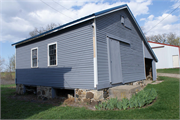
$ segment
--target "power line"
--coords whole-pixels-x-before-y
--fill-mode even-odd
[[[53,0],[53,1],[62,7],[68,10],[69,10],[69,9],[63,6],[57,2]]]
[[[74,19],[64,14],[52,7],[43,1],[41,0],[39,0],[48,6],[56,11],[61,14],[62,14],[67,17],[71,19]]]
[[[145,33],[147,33],[157,26],[157,25],[165,19],[176,10],[178,9],[180,5],[174,9],[164,18],[155,25],[150,29]]]

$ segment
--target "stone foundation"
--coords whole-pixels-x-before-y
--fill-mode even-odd
[[[16,84],[16,93],[19,94],[24,94],[26,91],[25,86],[22,84]]]
[[[92,90],[80,89],[75,89],[76,97],[77,101],[79,101],[88,103],[93,104],[97,104],[98,101],[104,100],[103,94],[103,90],[98,90],[100,91],[96,90]]]
[[[52,87],[51,87],[37,86],[37,97],[43,99],[51,99],[52,97]]]
[[[143,81],[132,82],[130,83],[126,83],[125,85],[115,86],[117,87],[108,88],[100,90],[95,90],[79,89],[75,89],[75,93],[76,101],[89,103],[92,104],[96,104],[100,101],[103,101],[110,98],[116,98],[116,97],[121,100],[123,98],[128,98],[128,99],[134,94],[141,90],[142,88],[148,84],[145,80],[141,80]],[[57,92],[56,89],[52,88],[53,87],[37,86],[37,91],[33,93],[37,93],[37,97],[41,99],[50,99],[54,98],[58,96],[56,92]],[[17,94],[24,94],[26,91],[26,87],[28,91],[28,86],[26,86],[25,88],[25,86],[21,84],[17,84],[16,89]],[[72,93],[70,94],[67,93],[67,97],[69,98],[73,98],[74,97]]]
[[[79,89],[75,89],[76,97],[77,101],[85,102],[90,103],[94,101],[102,101],[106,99],[112,98],[116,98],[116,97],[120,100],[124,98],[126,98],[130,99],[133,94],[135,94],[143,89],[143,87],[147,85],[147,82],[145,82],[150,80],[142,80],[140,81],[139,81],[127,83],[125,85],[115,86],[117,87],[108,88],[100,90],[93,90]]]

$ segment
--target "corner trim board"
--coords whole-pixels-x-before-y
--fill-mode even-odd
[[[97,60],[97,42],[96,29],[96,19],[94,18],[93,32],[93,53],[94,67],[94,88],[97,88],[98,82],[98,73]]]

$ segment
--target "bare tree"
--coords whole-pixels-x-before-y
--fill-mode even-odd
[[[45,28],[41,27],[42,28],[37,28],[35,27],[33,31],[29,32],[29,34],[32,38],[34,36],[42,33],[50,30],[55,28],[56,27],[60,26],[60,24],[50,23],[52,24],[48,24]]]
[[[180,41],[180,37],[177,37],[175,33],[171,33],[167,34],[166,33],[162,34],[148,36],[146,37],[148,41],[152,41],[162,43],[173,45],[175,45],[179,46]]]
[[[148,36],[146,37],[148,41],[152,41],[162,43],[166,43],[167,39],[167,34],[157,34],[159,35],[154,35]]]
[[[179,46],[180,41],[180,37],[177,37],[176,34],[170,33],[169,33],[167,37],[167,43],[171,45],[174,45]]]
[[[12,80],[13,78],[12,73],[15,72],[15,55],[11,56],[13,57],[9,57],[8,64],[6,66],[6,73],[5,78],[9,80]]]
[[[0,55],[0,72],[3,70],[3,66],[5,61]]]

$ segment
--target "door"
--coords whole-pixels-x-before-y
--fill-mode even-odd
[[[179,56],[177,55],[173,55],[173,67],[179,67]]]
[[[109,51],[110,55],[109,58],[111,73],[111,80],[112,84],[114,84],[118,83],[123,82],[122,77],[122,71],[121,62],[120,47],[120,42],[116,40],[109,38]]]

